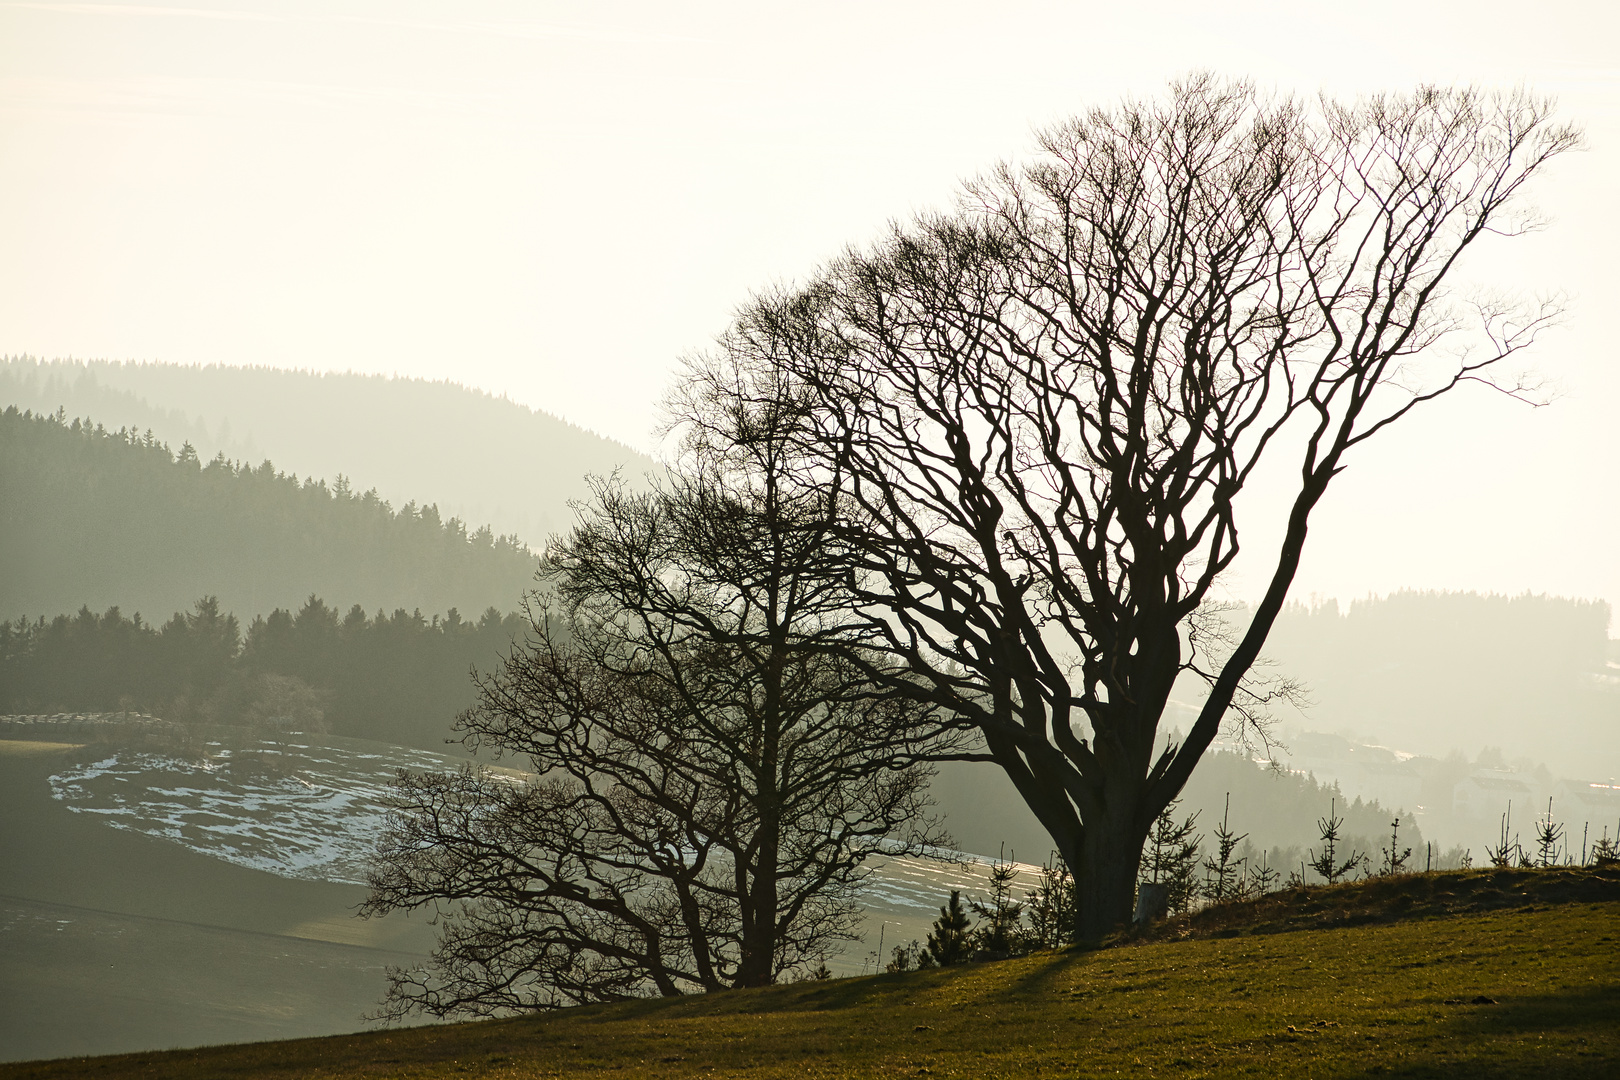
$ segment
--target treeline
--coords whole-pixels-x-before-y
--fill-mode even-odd
[[[267,460],[256,466],[218,456],[204,463],[188,442],[175,451],[150,434],[56,415],[38,415],[11,407],[0,413],[0,487],[6,507],[0,531],[0,618],[119,604],[142,610],[175,610],[202,592],[218,597],[227,609],[260,611],[295,605],[308,594],[352,596],[368,609],[397,605],[428,610],[514,608],[534,571],[534,555],[514,536],[496,536],[488,527],[470,529],[457,518],[442,519],[436,506],[407,503],[397,510],[373,490],[356,492],[342,475],[332,484],[279,471]]]
[[[475,700],[469,668],[492,669],[527,623],[519,616],[489,608],[475,621],[464,620],[455,609],[428,619],[419,610],[367,613],[357,603],[344,614],[313,595],[295,612],[281,607],[245,627],[211,595],[159,625],[113,607],[100,615],[84,607],[75,615],[0,623],[0,714],[136,710],[178,721],[328,730],[337,734],[441,749],[455,715]]]
[[[1226,816],[1228,795],[1231,826],[1246,835],[1253,861],[1295,871],[1317,835],[1316,820],[1332,805],[1344,820],[1344,836],[1362,851],[1374,850],[1395,816],[1403,818],[1402,832],[1421,848],[1426,839],[1413,817],[1419,806],[1386,805],[1372,798],[1347,797],[1333,778],[1271,768],[1240,752],[1219,749],[1207,752],[1178,799],[1185,817],[1196,815],[1199,830],[1207,831]],[[930,789],[957,848],[990,856],[1000,852],[1025,862],[1038,863],[1049,857],[1051,840],[1005,776],[971,763],[949,763],[941,765]],[[1446,867],[1455,863],[1458,853],[1446,851]]]

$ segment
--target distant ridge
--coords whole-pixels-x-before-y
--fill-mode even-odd
[[[87,605],[97,611],[116,606],[158,621],[205,595],[217,596],[227,611],[267,612],[276,607],[296,609],[312,592],[367,609],[514,610],[532,579],[536,557],[518,539],[442,515],[432,503],[407,502],[397,510],[373,490],[359,491],[342,479],[332,485],[280,471],[268,460],[256,467],[218,455],[205,462],[188,443],[175,451],[152,435],[55,414],[35,414],[8,404],[0,415],[0,619],[51,617]]]
[[[0,404],[51,415],[61,407],[71,416],[89,416],[111,428],[130,426],[176,448],[189,440],[204,461],[218,454],[255,464],[269,457],[280,470],[334,482],[343,474],[356,490],[374,489],[397,506],[411,500],[436,504],[444,517],[491,525],[496,533],[513,534],[535,547],[570,523],[569,501],[587,497],[586,475],[621,471],[633,479],[652,471],[654,462],[637,451],[548,414],[489,393],[447,381],[260,367],[200,366],[8,357],[0,360]]]

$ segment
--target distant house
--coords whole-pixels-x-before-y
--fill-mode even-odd
[[[1420,811],[1422,776],[1410,761],[1412,755],[1399,753],[1386,747],[1356,743],[1337,735],[1314,732],[1301,732],[1290,738],[1290,752],[1285,764],[1290,770],[1314,775],[1320,779],[1336,781],[1346,797],[1378,802],[1391,811],[1400,810],[1415,813]]]
[[[1510,803],[1523,809],[1526,816],[1522,819],[1529,822],[1536,812],[1531,804],[1535,801],[1536,791],[1529,778],[1516,773],[1498,770],[1477,770],[1455,786],[1453,796],[1453,812],[1460,817],[1478,819],[1498,816],[1506,811]]]
[[[1555,795],[1555,816],[1569,822],[1587,821],[1597,827],[1599,823],[1614,823],[1620,831],[1620,781],[1612,779],[1604,782],[1561,780]]]

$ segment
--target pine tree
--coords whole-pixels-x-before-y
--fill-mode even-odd
[[[1554,821],[1552,813],[1553,800],[1549,797],[1547,815],[1542,819],[1538,820],[1536,832],[1537,844],[1537,854],[1536,865],[1545,868],[1556,865],[1559,855],[1559,848],[1564,836],[1564,825]]]
[[[1222,823],[1213,830],[1218,844],[1216,858],[1205,858],[1202,863],[1205,874],[1203,889],[1204,895],[1216,904],[1241,898],[1244,888],[1243,859],[1234,859],[1233,856],[1238,846],[1249,834],[1235,834],[1228,826],[1231,793],[1227,792]]]
[[[1398,851],[1398,834],[1400,819],[1398,815],[1392,822],[1392,831],[1389,849],[1380,849],[1384,857],[1382,872],[1383,876],[1393,876],[1403,873],[1413,850],[1409,846],[1403,851]]]
[[[1041,868],[1039,886],[1026,894],[1031,926],[1030,936],[1035,947],[1058,948],[1073,942],[1077,900],[1073,878],[1065,864],[1054,853],[1050,861]]]
[[[971,956],[972,938],[968,916],[962,902],[960,890],[952,890],[947,905],[940,909],[940,915],[927,939],[927,951],[933,962],[942,966],[946,966],[963,962]]]
[[[1022,950],[1019,924],[1024,906],[1012,899],[1012,888],[1017,875],[1016,864],[998,856],[997,861],[992,865],[989,878],[991,898],[988,904],[970,900],[970,908],[982,921],[973,934],[976,946],[989,953],[1004,958]]]
[[[1162,884],[1168,888],[1168,913],[1181,915],[1188,910],[1199,891],[1196,874],[1202,837],[1196,833],[1197,810],[1178,825],[1172,816],[1180,803],[1176,799],[1154,820],[1140,866],[1139,883]]]
[[[902,973],[913,969],[924,970],[934,966],[934,960],[927,947],[914,939],[909,944],[897,945],[891,951],[891,958],[884,970],[888,973]]]
[[[1607,826],[1605,826],[1602,838],[1592,846],[1590,855],[1591,865],[1600,866],[1606,866],[1620,863],[1620,844],[1609,837]]]
[[[1248,860],[1248,889],[1252,895],[1263,897],[1273,891],[1276,887],[1281,875],[1276,869],[1269,866],[1269,854],[1262,849],[1258,866],[1252,860]]]
[[[1499,843],[1495,848],[1487,844],[1486,851],[1488,860],[1493,867],[1504,868],[1512,866],[1516,852],[1521,863],[1526,862],[1526,858],[1519,844],[1516,833],[1510,846],[1508,838],[1511,820],[1511,800],[1509,800],[1506,811],[1501,819]]]

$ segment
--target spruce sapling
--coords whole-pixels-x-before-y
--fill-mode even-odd
[[[908,944],[898,945],[891,950],[891,958],[884,969],[888,973],[899,973],[914,969],[923,970],[934,966],[933,958],[926,947],[915,939]]]
[[[989,878],[991,898],[988,904],[970,900],[970,908],[982,921],[973,934],[979,948],[997,958],[1005,958],[1021,950],[1019,924],[1024,906],[1012,899],[1012,888],[1017,876],[1016,864],[999,855],[997,861],[992,865]]]
[[[1324,851],[1319,856],[1312,851],[1313,859],[1307,864],[1331,885],[1336,884],[1364,863],[1366,856],[1353,850],[1342,863],[1337,860],[1337,849],[1341,838],[1339,831],[1345,819],[1335,816],[1336,801],[1330,801],[1330,812],[1329,817],[1318,822]]]
[[[1536,829],[1537,847],[1536,865],[1542,868],[1546,868],[1556,865],[1559,853],[1559,847],[1564,835],[1564,827],[1562,823],[1555,823],[1552,812],[1553,800],[1549,798],[1546,816],[1538,821]]]
[[[1030,934],[1035,947],[1059,948],[1072,942],[1077,900],[1072,874],[1054,851],[1048,863],[1043,865],[1040,872],[1040,885],[1026,894],[1031,926]]]
[[[1413,851],[1409,846],[1401,852],[1398,848],[1398,836],[1400,819],[1398,815],[1392,822],[1392,831],[1390,845],[1387,849],[1380,848],[1383,858],[1383,866],[1380,873],[1384,876],[1395,876],[1403,873]]]
[[[1179,801],[1172,801],[1156,819],[1150,829],[1139,876],[1139,884],[1161,884],[1167,886],[1169,914],[1185,914],[1198,892],[1196,873],[1202,836],[1196,833],[1197,810],[1178,825],[1172,815]]]
[[[1216,904],[1240,898],[1244,886],[1243,859],[1234,859],[1233,855],[1240,842],[1246,838],[1248,834],[1235,834],[1229,827],[1230,792],[1227,792],[1222,823],[1214,829],[1214,835],[1217,840],[1217,853],[1214,859],[1206,857],[1202,863],[1205,874],[1203,889],[1204,895]]]
[[[1269,867],[1269,853],[1262,849],[1258,866],[1251,862],[1248,868],[1249,881],[1248,888],[1255,896],[1264,896],[1274,891],[1281,876],[1277,869]]]
[[[1495,848],[1487,844],[1486,851],[1488,860],[1494,868],[1506,868],[1512,865],[1514,851],[1519,847],[1516,833],[1511,846],[1508,839],[1511,817],[1511,800],[1509,800],[1506,811],[1501,820],[1499,843]]]
[[[1612,865],[1620,861],[1620,843],[1610,839],[1606,824],[1602,838],[1592,845],[1589,865],[1602,866]]]

